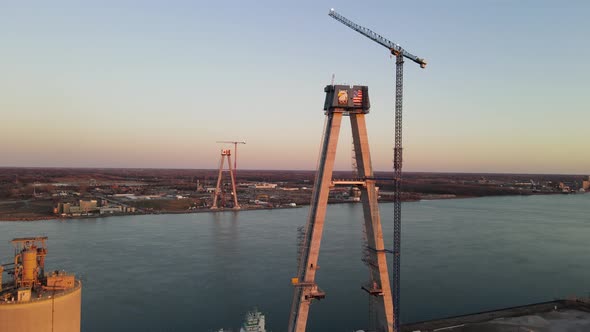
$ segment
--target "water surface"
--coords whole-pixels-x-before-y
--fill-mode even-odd
[[[78,220],[0,223],[0,259],[4,262],[11,260],[12,250],[9,241],[15,237],[49,235],[47,268],[74,271],[83,279],[82,328],[84,332],[111,331],[209,331],[223,327],[238,328],[246,311],[256,307],[266,315],[267,329],[277,332],[286,330],[292,293],[290,281],[296,270],[296,229],[306,222],[307,208],[293,209],[190,214],[133,216]],[[590,195],[554,195],[550,196],[504,197],[416,202],[403,204],[402,273],[402,323],[549,300],[573,295],[586,296],[590,293]],[[368,271],[361,261],[362,235],[362,210],[360,204],[329,205],[316,282],[327,294],[327,298],[311,305],[309,331],[349,331],[367,326],[368,318],[367,294],[360,290],[360,285],[367,280]],[[380,204],[387,247],[392,248],[392,204]]]

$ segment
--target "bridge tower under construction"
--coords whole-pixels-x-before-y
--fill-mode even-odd
[[[229,173],[231,182],[231,194],[233,198],[233,209],[240,209],[237,198],[236,186],[234,174],[234,170],[232,169],[231,156],[231,149],[221,149],[221,158],[219,167],[218,178],[215,191],[212,205],[210,209],[219,209],[218,200],[221,199],[221,207],[225,207],[225,189],[222,185],[222,179],[225,159],[227,158],[228,164]]]
[[[299,246],[299,264],[297,274],[292,280],[294,291],[290,315],[289,332],[305,332],[311,302],[315,299],[325,298],[325,294],[314,281],[318,267],[318,260],[330,188],[336,185],[357,185],[361,191],[364,219],[364,229],[366,233],[366,253],[363,259],[369,268],[369,283],[360,287],[370,294],[372,307],[376,320],[375,330],[393,332],[395,318],[386,255],[389,251],[384,248],[382,229],[377,200],[377,194],[370,155],[365,117],[370,107],[367,86],[328,85],[325,89],[326,95],[324,109],[327,118],[318,166],[311,200],[309,218]],[[351,124],[358,178],[340,181],[332,179],[334,165],[339,133],[343,116],[349,116]]]

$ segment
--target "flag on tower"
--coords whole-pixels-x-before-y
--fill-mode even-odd
[[[355,90],[353,94],[353,102],[354,106],[362,106],[362,100],[363,98],[362,89],[357,89],[359,90]]]

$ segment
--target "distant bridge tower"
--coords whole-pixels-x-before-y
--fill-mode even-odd
[[[223,170],[224,162],[227,156],[228,163],[228,167],[231,181],[232,193],[234,203],[233,208],[236,209],[240,209],[237,198],[235,179],[231,161],[231,149],[221,149],[221,158],[219,168],[218,178],[216,187],[214,195],[213,203],[211,209],[218,209],[218,200],[221,194],[222,202],[221,207],[225,207],[225,200],[223,199],[224,195],[224,191],[222,187],[222,182]]]
[[[310,305],[313,299],[320,299],[326,296],[314,281],[318,266],[317,265],[330,187],[337,185],[354,185],[360,188],[364,215],[364,229],[366,233],[367,249],[363,260],[369,263],[369,282],[360,287],[371,295],[377,330],[392,332],[394,328],[394,309],[387,265],[386,253],[391,251],[384,248],[382,229],[377,200],[377,195],[371,162],[365,118],[369,110],[368,87],[362,86],[329,85],[325,88],[326,98],[324,108],[327,119],[310,207],[310,213],[300,246],[298,272],[291,282],[295,286],[290,315],[288,332],[305,332]],[[332,179],[337,143],[343,115],[349,115],[352,128],[353,141],[356,158],[358,179],[338,180]]]

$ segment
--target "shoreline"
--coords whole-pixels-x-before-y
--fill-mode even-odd
[[[189,211],[159,211],[152,213],[117,214],[84,216],[68,217],[48,216],[44,215],[23,217],[4,217],[0,216],[0,223],[5,222],[27,222],[57,220],[55,221],[74,219],[93,219],[111,217],[121,217],[130,216],[153,215],[180,214],[210,213],[233,212],[267,210],[288,209],[294,209],[309,206],[309,204],[304,204],[304,205],[277,207],[268,207],[244,208],[236,210],[232,209],[216,209],[218,210],[205,209]],[[403,200],[402,202],[413,202],[441,200],[477,198],[492,197],[516,197],[542,195],[564,195],[561,193],[532,193],[534,194],[518,195],[497,195],[475,196],[451,196],[447,194],[433,195],[426,195],[420,199],[415,199]],[[329,205],[340,204],[359,204],[362,202],[342,201],[337,202],[330,202]],[[378,203],[393,203],[393,201],[385,200]]]
[[[5,222],[22,222],[45,221],[53,220],[58,221],[74,219],[94,219],[112,217],[140,216],[157,215],[182,214],[214,213],[225,212],[255,211],[262,210],[292,209],[300,208],[309,205],[300,205],[293,207],[289,206],[283,207],[266,207],[256,208],[240,209],[236,210],[232,209],[219,209],[215,210],[207,209],[188,211],[160,211],[152,213],[143,213],[121,214],[94,215],[88,216],[63,217],[53,216],[24,217],[20,218],[16,217],[0,217],[0,223]]]

